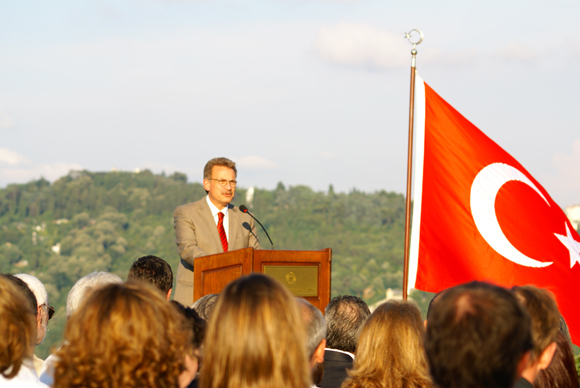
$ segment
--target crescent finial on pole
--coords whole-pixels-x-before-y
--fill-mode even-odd
[[[412,56],[412,65],[410,65],[414,68],[415,66],[417,50],[416,51],[416,46],[422,42],[424,38],[422,31],[417,29],[413,29],[406,33],[405,32],[405,37],[413,46],[413,48],[411,52]],[[418,33],[419,37],[413,36],[413,31],[414,32]]]
[[[411,192],[412,174],[413,142],[414,97],[415,81],[417,45],[423,41],[423,33],[417,29],[413,29],[405,34],[405,38],[413,45],[412,53],[411,76],[410,98],[409,121],[408,157],[407,170],[406,204],[405,215],[405,226],[404,249],[404,262],[403,285],[403,299],[407,300],[408,294],[409,251],[410,243]],[[419,37],[413,37],[413,32],[419,33]]]

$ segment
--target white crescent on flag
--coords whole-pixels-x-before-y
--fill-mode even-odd
[[[504,184],[510,181],[519,181],[526,184],[536,191],[550,207],[550,204],[539,190],[525,175],[515,168],[509,165],[501,163],[494,163],[487,166],[480,171],[475,178],[471,187],[470,205],[474,221],[481,235],[494,250],[508,260],[520,265],[529,267],[538,268],[549,266],[553,262],[542,262],[531,258],[525,255],[512,245],[503,232],[499,224],[495,210],[495,199],[499,191]]]

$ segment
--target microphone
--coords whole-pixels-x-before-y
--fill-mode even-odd
[[[239,208],[242,212],[247,214],[249,215],[261,226],[269,240],[272,246],[272,249],[276,249],[274,247],[274,245],[268,233],[264,227],[259,220],[254,217],[248,210],[246,206],[242,204],[242,205],[239,206]]]

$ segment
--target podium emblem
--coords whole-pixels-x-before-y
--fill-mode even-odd
[[[290,272],[288,273],[287,273],[285,278],[286,278],[287,283],[291,285],[295,283],[296,281],[296,274],[295,276],[294,272]]]
[[[305,297],[318,297],[318,266],[310,265],[289,265],[285,266],[271,265],[265,265],[263,268],[263,273],[273,277],[286,286],[294,296]]]

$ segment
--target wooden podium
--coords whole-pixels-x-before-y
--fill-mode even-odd
[[[317,251],[259,250],[250,247],[243,249],[195,258],[194,263],[194,301],[208,294],[219,293],[229,283],[237,278],[254,272],[267,274],[275,278],[287,287],[296,296],[303,297],[323,312],[330,299],[332,250],[328,248]]]

